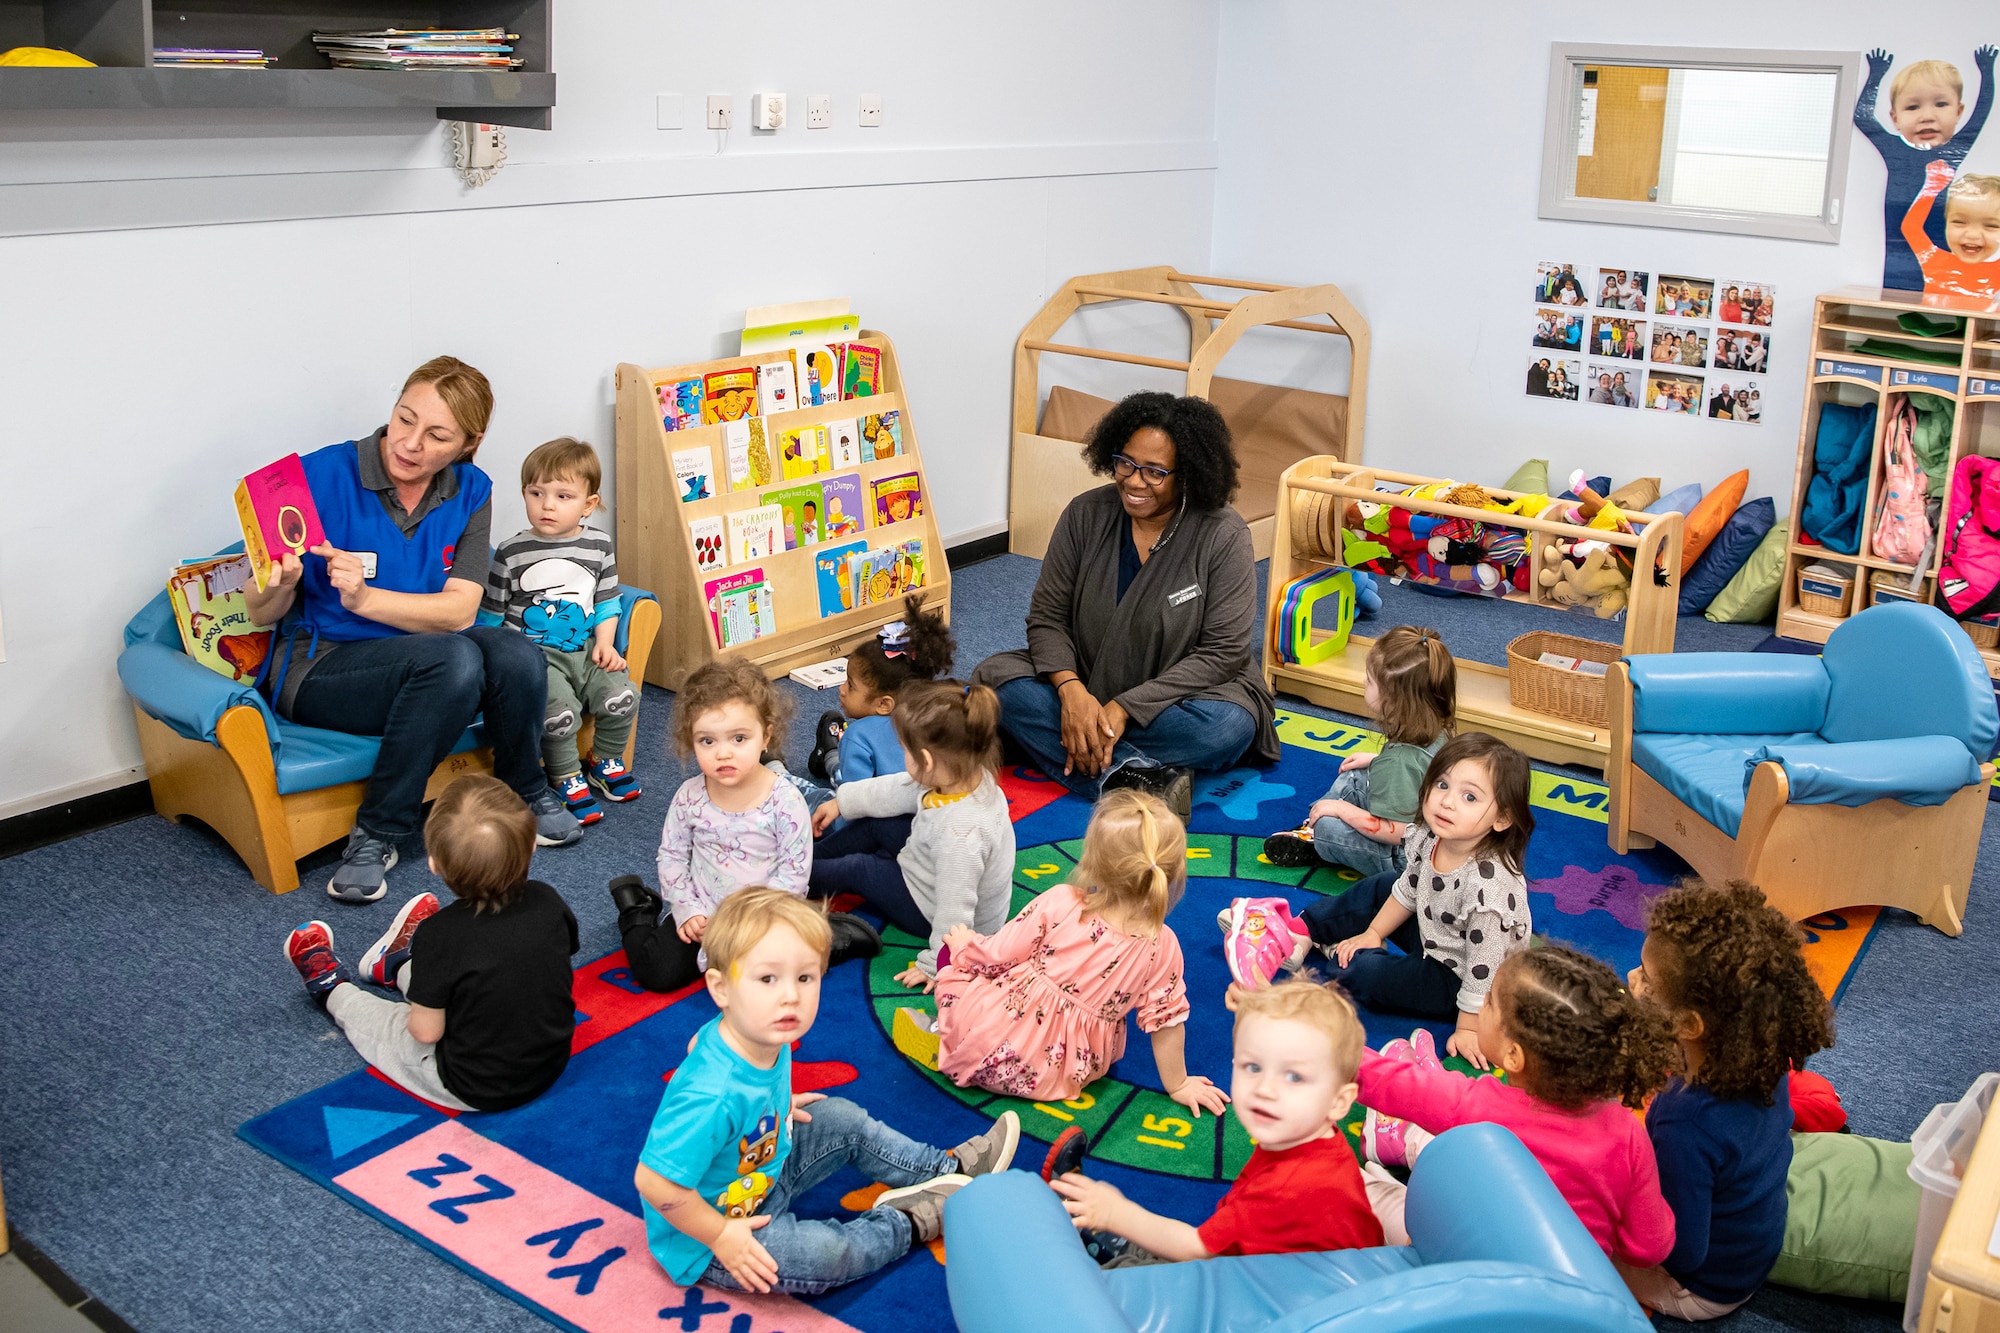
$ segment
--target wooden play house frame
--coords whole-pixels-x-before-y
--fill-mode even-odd
[[[1355,461],[1361,456],[1369,350],[1368,324],[1336,285],[1328,284],[1300,287],[1182,273],[1169,265],[1072,277],[1023,328],[1015,349],[1009,551],[1041,558],[1061,512],[1073,497],[1104,482],[1084,466],[1077,441],[1038,433],[1040,357],[1045,353],[1185,372],[1184,394],[1216,401],[1228,418],[1234,409],[1215,381],[1217,366],[1248,330],[1275,327],[1343,337],[1350,346],[1349,388],[1331,434],[1307,453],[1264,459],[1251,430],[1235,429],[1244,476],[1237,507],[1249,499],[1248,519],[1258,559],[1270,554],[1275,529],[1272,516],[1260,510],[1279,471],[1313,451]],[[1178,308],[1189,325],[1189,356],[1182,360],[1049,341],[1084,306],[1118,301],[1151,303]],[[1337,398],[1295,389],[1224,381],[1256,395],[1246,408],[1261,413],[1277,401]],[[1202,294],[1201,286],[1245,292],[1228,301]]]
[[[1373,715],[1364,698],[1364,664],[1374,639],[1351,635],[1344,650],[1314,664],[1280,662],[1273,641],[1286,584],[1315,568],[1342,567],[1337,561],[1308,554],[1294,536],[1294,499],[1310,492],[1333,497],[1328,523],[1336,541],[1349,503],[1366,502],[1426,514],[1526,530],[1530,557],[1539,567],[1541,538],[1605,542],[1632,552],[1634,570],[1622,649],[1627,654],[1672,652],[1679,592],[1683,515],[1627,513],[1637,532],[1621,533],[1542,518],[1499,513],[1375,489],[1382,482],[1399,488],[1434,484],[1442,479],[1367,467],[1320,456],[1292,465],[1281,479],[1269,581],[1264,669],[1267,686],[1292,692],[1323,706],[1363,716]],[[1454,657],[1457,670],[1457,722],[1460,729],[1490,732],[1539,760],[1604,769],[1611,750],[1611,727],[1595,727],[1519,707],[1511,701],[1507,669]],[[1556,607],[1537,578],[1530,578],[1528,592],[1510,591],[1503,600]],[[1488,487],[1487,492],[1504,500],[1519,493]],[[1665,581],[1643,576],[1657,568]]]
[[[670,432],[663,427],[656,386],[723,370],[781,361],[792,354],[783,349],[653,370],[626,362],[616,371],[616,517],[621,574],[656,593],[664,608],[658,641],[643,679],[676,691],[689,673],[723,653],[702,585],[733,567],[703,572],[697,564],[689,522],[757,507],[765,493],[812,482],[815,477],[780,478],[775,467],[769,483],[738,491],[728,489],[723,425],[711,424]],[[902,451],[889,458],[862,462],[857,470],[865,491],[875,479],[915,471],[923,491],[922,513],[898,524],[862,529],[872,551],[918,538],[924,542],[926,603],[949,616],[951,576],[934,515],[934,495],[923,463],[894,344],[879,331],[863,330],[855,341],[881,347],[883,391],[877,395],[766,415],[766,432],[773,449],[780,431],[894,411],[900,413]],[[850,537],[773,553],[749,564],[761,567],[775,598],[777,632],[727,650],[756,664],[774,679],[801,665],[845,655],[881,625],[904,617],[903,598],[860,606],[821,618],[814,557],[823,546],[860,538]],[[708,447],[715,495],[683,504],[672,460],[674,452]]]

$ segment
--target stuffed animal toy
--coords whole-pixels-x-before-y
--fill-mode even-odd
[[[1600,618],[1610,618],[1626,607],[1629,597],[1629,581],[1617,568],[1608,547],[1598,543],[1578,543],[1582,552],[1580,565],[1572,565],[1568,557],[1554,543],[1544,547],[1543,554],[1548,567],[1541,570],[1539,580],[1542,586],[1549,589],[1552,600],[1565,607],[1589,607]]]

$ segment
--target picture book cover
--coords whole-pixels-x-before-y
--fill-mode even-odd
[[[725,459],[730,490],[740,491],[768,484],[773,479],[764,418],[760,416],[724,423]]]
[[[691,520],[688,527],[699,571],[708,572],[721,569],[725,566],[724,551],[724,522],[721,515]]]
[[[823,495],[821,514],[821,540],[830,540],[859,535],[868,523],[861,479],[858,474],[828,476],[820,485]]]
[[[805,344],[796,350],[799,368],[799,406],[821,406],[839,402],[841,395],[840,360],[834,348],[824,344]]]
[[[708,372],[703,379],[702,424],[713,424],[738,421],[755,414],[757,371],[752,365],[738,368]]]
[[[670,432],[691,428],[702,424],[702,380],[698,378],[683,379],[656,384],[664,429]]]
[[[818,484],[808,484],[764,493],[761,498],[765,506],[776,505],[783,510],[782,533],[787,551],[821,542],[822,487]]]
[[[251,622],[243,590],[253,576],[248,556],[239,554],[184,565],[170,573],[166,585],[187,655],[234,681],[254,680],[270,649],[273,631]]]
[[[781,476],[786,479],[816,475],[830,469],[825,427],[805,426],[780,431],[778,435]]]
[[[242,478],[235,492],[235,506],[244,537],[251,570],[260,591],[270,586],[284,554],[301,554],[325,542],[325,535],[305,477],[300,458],[295,452]]]
[[[852,609],[856,604],[855,564],[867,553],[866,541],[853,541],[819,551],[815,558],[820,617],[824,617]]]
[[[710,449],[706,445],[695,448],[676,451],[671,456],[679,487],[679,499],[684,503],[711,498],[714,493],[712,477],[712,455]]]
[[[922,540],[913,540],[872,551],[858,559],[855,568],[855,595],[858,605],[870,605],[892,601],[924,585],[925,573]]]
[[[842,355],[842,398],[872,397],[883,391],[882,350],[880,346],[856,342],[844,344]]]
[[[873,525],[879,526],[907,521],[923,514],[923,498],[918,473],[911,472],[877,479],[872,483],[871,490],[874,515]]]
[[[863,460],[858,420],[850,418],[828,422],[824,428],[828,436],[830,466],[836,470],[857,468]]]
[[[703,582],[705,604],[711,613],[711,621],[721,639],[721,605],[723,597],[733,592],[755,585],[762,586],[764,577],[760,566]]]
[[[864,417],[860,423],[862,461],[881,461],[904,453],[899,411],[891,411]]]
[[[783,512],[779,505],[768,504],[727,515],[729,564],[738,564],[767,557],[784,548],[782,534]]]
[[[718,610],[718,630],[719,646],[724,649],[736,647],[776,632],[774,593],[770,586],[762,581],[720,594]]]
[[[784,359],[762,363],[755,369],[760,414],[767,415],[794,410],[803,405],[799,397],[795,365],[789,352]]]

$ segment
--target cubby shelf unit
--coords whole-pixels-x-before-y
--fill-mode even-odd
[[[205,7],[169,6],[148,0],[45,0],[20,4],[0,0],[0,51],[23,45],[62,48],[95,63],[97,68],[0,67],[0,111],[274,111],[428,109],[440,118],[547,130],[557,95],[550,40],[552,0],[412,0],[407,6],[376,0],[206,0]],[[498,26],[517,36],[514,54],[526,61],[519,70],[349,70],[332,68],[310,41],[316,30]],[[264,49],[273,65],[266,69],[198,69],[158,67],[152,61],[157,46]]]

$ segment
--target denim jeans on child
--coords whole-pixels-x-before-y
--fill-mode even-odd
[[[1130,724],[1114,747],[1110,764],[1102,775],[1092,776],[1076,770],[1064,776],[1067,753],[1062,741],[1061,704],[1057,690],[1035,677],[1022,677],[999,686],[1001,730],[1023,748],[1042,772],[1086,800],[1097,800],[1105,779],[1128,764],[1143,767],[1187,767],[1203,771],[1226,768],[1241,758],[1256,736],[1256,724],[1249,711],[1222,700],[1190,698],[1161,711],[1149,725]]]
[[[847,1220],[801,1219],[790,1211],[797,1198],[850,1164],[872,1180],[897,1189],[962,1169],[954,1152],[916,1142],[871,1117],[860,1105],[834,1096],[804,1108],[811,1118],[794,1124],[792,1149],[760,1211],[773,1220],[753,1234],[774,1260],[779,1274],[774,1288],[795,1295],[816,1295],[874,1273],[909,1252],[913,1240],[909,1216],[893,1208],[873,1207]],[[712,1261],[702,1281],[731,1290],[743,1289],[720,1263]]]
[[[909,892],[897,857],[909,838],[914,816],[861,817],[827,833],[816,842],[809,882],[809,896],[818,900],[851,893],[859,896],[895,926],[923,940],[930,936],[930,923]]]
[[[1337,896],[1315,898],[1300,915],[1315,945],[1329,953],[1330,980],[1338,981],[1356,1002],[1373,1009],[1437,1019],[1456,1019],[1460,977],[1448,966],[1425,956],[1420,928],[1413,916],[1387,938],[1401,953],[1378,948],[1357,952],[1344,970],[1331,962],[1331,949],[1341,941],[1367,930],[1377,912],[1391,898],[1400,870],[1367,877]]]
[[[1383,843],[1369,837],[1338,817],[1329,815],[1314,821],[1312,842],[1319,857],[1331,864],[1351,867],[1364,877],[1403,869],[1405,856],[1400,843]],[[1369,790],[1369,770],[1365,767],[1341,772],[1321,800],[1343,800],[1366,810]]]

